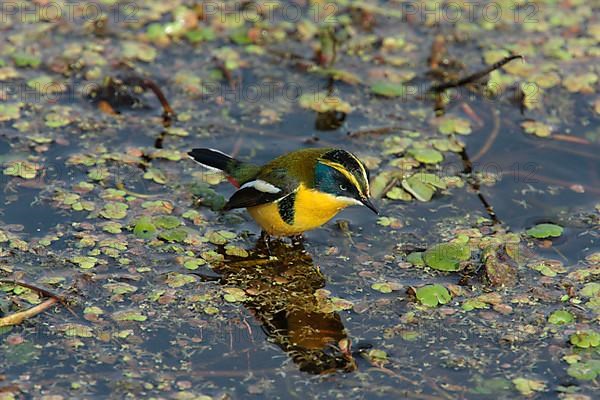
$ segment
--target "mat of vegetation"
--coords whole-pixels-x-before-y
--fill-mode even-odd
[[[515,398],[591,399],[600,386],[600,94],[600,27],[597,4],[581,0],[471,2],[329,1],[143,1],[51,2],[41,1],[3,3],[0,48],[0,279],[0,376],[0,399],[141,397],[182,399],[267,398]],[[356,153],[370,168],[379,217],[360,207],[349,209],[321,229],[307,233],[303,243],[273,241],[267,250],[257,227],[244,210],[219,211],[234,189],[220,175],[202,170],[184,155],[193,147],[215,147],[243,159],[264,162],[289,150],[334,145]],[[46,310],[15,325],[9,318],[40,304]],[[514,55],[522,56],[485,75],[491,65]]]

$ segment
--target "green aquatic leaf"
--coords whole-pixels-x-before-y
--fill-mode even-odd
[[[134,41],[125,41],[121,43],[123,44],[122,53],[123,57],[131,59],[137,59],[144,62],[152,62],[156,58],[157,52],[155,48],[145,43]]]
[[[249,255],[248,251],[241,247],[229,244],[225,246],[225,251],[227,255],[239,257],[248,257]]]
[[[325,92],[310,92],[312,93],[303,94],[299,99],[299,103],[301,107],[313,110],[322,113],[331,111],[335,111],[345,113],[349,113],[352,109],[349,103],[346,102],[337,97],[329,95]]]
[[[393,291],[392,287],[389,283],[385,282],[376,282],[371,285],[371,288],[382,293],[390,293]]]
[[[106,203],[100,213],[101,216],[107,219],[122,219],[126,217],[128,208],[129,208],[127,204],[123,203],[115,202]]]
[[[573,377],[580,380],[593,380],[600,375],[600,360],[589,360],[585,362],[577,362],[570,365],[567,370],[568,374]]]
[[[35,55],[30,54],[28,53],[18,52],[14,54],[13,53],[12,58],[14,62],[17,67],[22,68],[28,67],[35,68],[39,67],[42,61],[40,57]]]
[[[371,92],[381,96],[390,97],[399,97],[405,95],[406,91],[405,85],[401,83],[394,83],[386,81],[378,81],[371,86]]]
[[[188,234],[187,230],[184,228],[174,228],[176,229],[172,229],[166,230],[161,232],[158,236],[162,239],[169,242],[181,242],[185,240],[187,238]]]
[[[539,380],[533,380],[520,377],[512,380],[513,383],[518,391],[524,396],[530,396],[536,392],[543,391],[547,388],[544,382]]]
[[[393,187],[393,188],[388,191],[387,190],[386,197],[393,200],[399,200],[408,201],[412,200],[412,196],[406,191],[402,189],[399,187]]]
[[[447,188],[446,183],[436,175],[427,173],[417,173],[402,181],[402,185],[404,189],[414,196],[417,200],[425,202],[430,200],[437,189],[443,189]]]
[[[133,321],[142,322],[147,320],[147,316],[146,316],[139,310],[132,309],[130,310],[124,310],[116,312],[112,314],[112,318],[116,321]]]
[[[521,124],[522,128],[524,129],[526,133],[532,134],[539,137],[547,137],[551,135],[552,131],[551,127],[541,122],[535,121],[526,121]]]
[[[408,154],[414,158],[418,161],[427,164],[436,164],[442,162],[444,158],[441,152],[431,148],[413,148],[408,151]]]
[[[178,288],[190,283],[196,282],[197,278],[193,275],[187,274],[174,273],[170,273],[166,279],[166,283],[169,287],[174,288]]]
[[[88,306],[83,310],[83,314],[100,315],[104,314],[104,311],[100,308],[96,306]]]
[[[239,288],[236,288],[230,287],[228,288],[222,288],[225,293],[223,297],[227,302],[242,302],[248,299],[247,298],[245,291]]]
[[[573,315],[569,312],[565,310],[557,310],[550,315],[548,319],[548,323],[559,325],[568,324],[573,323],[575,319]]]
[[[468,299],[464,301],[461,307],[466,311],[471,311],[475,309],[486,309],[489,307],[488,304],[480,300],[475,298],[476,299]]]
[[[157,234],[157,228],[153,223],[151,217],[145,216],[139,219],[136,223],[135,228],[134,226],[133,232],[136,236],[142,239],[153,239]]]
[[[423,256],[424,252],[412,252],[406,257],[406,261],[416,266],[425,266],[425,262],[423,258]]]
[[[530,236],[536,238],[540,238],[559,237],[563,234],[563,229],[561,226],[549,223],[542,223],[544,224],[539,224],[527,230],[526,233]]]
[[[531,268],[535,270],[540,272],[543,276],[554,277],[559,273],[565,273],[567,270],[560,261],[556,260],[541,260],[530,265]]]
[[[378,365],[382,365],[388,362],[388,357],[387,353],[383,350],[375,349],[370,349],[366,354],[369,360],[374,363]]]
[[[206,260],[202,258],[189,258],[184,261],[183,265],[186,269],[191,270],[195,270],[199,268],[201,266],[206,264]]]
[[[593,330],[586,330],[588,331],[576,332],[570,336],[570,342],[575,346],[580,348],[584,348],[597,347],[600,345],[600,333]]]
[[[447,289],[443,286],[438,284],[432,284],[421,287],[416,290],[416,298],[424,305],[431,307],[436,307],[436,306],[448,303],[451,299],[451,296]]]
[[[157,216],[152,219],[152,223],[158,228],[165,229],[172,229],[177,227],[181,225],[181,220],[178,218],[174,216]]]
[[[110,233],[117,234],[122,232],[122,228],[123,226],[119,223],[114,221],[110,221],[102,225],[103,232],[104,231]]]
[[[402,186],[405,190],[411,194],[418,200],[424,202],[430,201],[435,192],[435,188],[428,184],[423,182],[418,178],[414,175],[410,178],[402,180]]]
[[[98,260],[96,257],[88,256],[76,256],[71,258],[71,262],[75,263],[75,264],[79,265],[80,268],[85,269],[89,269],[93,268],[96,264]]]
[[[93,332],[91,327],[85,325],[74,323],[69,323],[60,326],[59,328],[66,336],[71,337],[79,337],[86,338],[93,337]]]
[[[428,266],[434,269],[444,271],[458,271],[461,267],[461,262],[469,260],[471,256],[471,251],[468,245],[463,243],[442,243],[435,245],[425,251],[423,255],[423,259]]]
[[[11,120],[20,118],[20,111],[23,105],[22,103],[0,103],[0,122],[10,121]]]
[[[25,179],[33,179],[35,178],[40,167],[36,164],[24,160],[22,161],[14,161],[10,163],[6,167],[3,172],[4,175],[13,176],[19,177]]]
[[[106,167],[98,167],[90,169],[90,170],[87,175],[91,180],[97,181],[101,181],[106,179],[110,177],[110,173]]]
[[[197,43],[205,41],[210,41],[215,40],[216,34],[213,29],[209,27],[204,27],[206,28],[201,28],[189,31],[185,33],[186,39],[192,43]]]
[[[119,295],[132,293],[136,292],[138,288],[132,285],[122,282],[115,282],[117,283],[112,283],[104,284],[103,287],[112,293],[115,294]]]
[[[580,291],[581,296],[590,298],[595,296],[599,294],[600,292],[600,283],[596,282],[591,282],[586,284],[585,284],[583,288]]]
[[[72,119],[69,115],[70,109],[66,107],[62,107],[64,108],[59,109],[55,112],[51,112],[45,115],[44,120],[45,118],[45,125],[51,128],[60,128],[68,125],[72,123]]]
[[[165,184],[167,180],[167,178],[165,174],[160,170],[156,168],[149,168],[143,175],[144,179],[152,180],[156,183],[161,184]]]
[[[447,134],[451,134],[455,133],[459,134],[466,135],[471,133],[471,128],[469,120],[461,118],[448,115],[449,116],[442,117],[438,129],[440,133]]]

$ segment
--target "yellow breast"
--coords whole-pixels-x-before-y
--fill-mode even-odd
[[[302,184],[296,193],[294,208],[294,219],[292,224],[286,223],[281,217],[277,203],[270,203],[248,208],[248,212],[265,231],[270,234],[276,236],[283,236],[296,235],[323,225],[336,215],[339,211],[351,204],[345,201],[341,201],[334,196],[306,188]]]

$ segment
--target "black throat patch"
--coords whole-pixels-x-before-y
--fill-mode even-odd
[[[293,225],[295,217],[295,207],[296,193],[294,192],[283,198],[277,202],[278,206],[278,209],[280,216],[285,223],[289,225]]]

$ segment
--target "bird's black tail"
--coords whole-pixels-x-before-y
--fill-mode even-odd
[[[216,169],[231,174],[239,162],[228,155],[220,151],[208,148],[196,148],[188,152],[189,157],[200,164],[209,169]]]
[[[239,161],[224,153],[218,150],[207,148],[195,148],[188,152],[189,157],[203,166],[209,169],[222,171],[227,175],[235,179],[237,183],[242,184],[254,178],[258,172],[260,168],[256,165]]]

